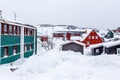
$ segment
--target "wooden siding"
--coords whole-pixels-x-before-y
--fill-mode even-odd
[[[97,33],[93,30],[92,30],[88,36],[81,42],[87,45],[85,46],[87,47],[90,45],[95,44],[102,43],[103,41]],[[96,40],[96,36],[98,36],[98,38]],[[89,36],[91,36],[91,37],[89,40]],[[94,36],[94,38],[93,40],[92,36]],[[89,42],[89,45],[87,43]]]
[[[117,54],[117,48],[120,48],[120,44],[118,45],[106,48],[105,46],[105,53],[110,54]]]
[[[92,55],[101,55],[103,52],[103,46],[101,46],[99,47],[93,48],[92,51]],[[98,50],[98,51],[97,52],[97,50]]]
[[[84,47],[81,45],[79,45],[75,43],[70,43],[66,44],[62,46],[62,50],[65,51],[71,50],[77,52],[81,52],[83,55],[84,51]]]

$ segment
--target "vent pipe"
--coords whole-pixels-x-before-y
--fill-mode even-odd
[[[2,19],[2,10],[0,10],[0,19]]]

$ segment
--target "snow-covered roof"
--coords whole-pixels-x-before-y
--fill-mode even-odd
[[[3,19],[0,19],[0,22],[3,23],[14,25],[19,26],[30,27],[36,29],[38,29],[32,25],[19,23],[20,22],[14,22]]]
[[[68,41],[68,42],[61,44],[64,45],[71,43],[75,43],[79,45],[85,46],[85,44],[77,41]]]
[[[114,46],[119,45],[120,44],[120,40],[116,41],[110,41],[103,43],[104,46],[108,48]]]
[[[83,34],[82,35],[80,42],[81,41],[82,41],[90,34],[93,29],[85,29],[85,33]]]
[[[103,46],[103,43],[101,43],[97,44],[91,45],[87,48],[91,48],[90,49],[98,47]]]
[[[71,40],[81,40],[81,36],[73,36],[72,35]]]
[[[81,33],[85,33],[85,30],[83,29],[69,29],[59,26],[55,26],[57,27],[38,27],[37,31],[40,33],[42,33],[44,36],[46,34],[50,36],[51,35],[54,33],[63,33],[72,32],[70,33],[75,32],[73,33],[77,32]]]

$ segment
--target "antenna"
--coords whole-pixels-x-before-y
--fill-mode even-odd
[[[16,21],[16,16],[17,18],[16,12],[13,12],[14,16],[14,20]]]

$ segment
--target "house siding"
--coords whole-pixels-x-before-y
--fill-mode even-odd
[[[66,44],[62,46],[62,50],[64,51],[71,50],[77,52],[81,52],[83,54],[84,51],[84,47],[80,45],[73,43],[68,43],[70,44]]]
[[[108,54],[117,54],[117,48],[120,48],[120,44],[115,46],[114,46],[106,48],[105,46],[105,53]]]
[[[92,51],[92,55],[101,55],[103,52],[103,46],[101,46],[99,47],[93,48]],[[99,50],[99,52],[95,51],[98,50]]]
[[[7,34],[1,34],[2,31],[1,26],[0,24],[0,64],[4,64],[14,62],[12,61],[17,61],[15,60],[22,58],[20,57],[21,55],[20,49],[21,47],[21,41],[20,43],[21,39],[21,34],[15,35],[14,34],[10,35],[9,32],[9,30]],[[24,43],[22,44],[26,45],[27,43],[28,48],[26,52],[25,53],[23,49],[24,54],[23,57],[26,58],[30,57],[35,52],[36,55],[37,41],[37,29],[36,28],[28,27],[34,30],[36,34],[34,35],[26,35],[28,36],[23,35],[24,37],[23,36]],[[8,55],[6,56],[4,56],[4,47],[7,47],[8,49]],[[13,47],[17,46],[15,47],[17,47],[16,52],[18,53],[13,54]],[[30,50],[30,46],[32,43],[32,50]],[[24,26],[19,26],[20,28]],[[5,23],[8,25],[10,24]],[[24,32],[25,31],[22,32],[23,34]],[[21,31],[21,29],[19,30]],[[17,31],[16,33],[18,33]]]
[[[92,30],[88,36],[81,42],[87,45],[85,46],[88,47],[90,45],[101,43],[103,42],[99,35],[93,30]],[[91,37],[94,36],[94,39],[91,38],[90,40],[89,37],[90,35]],[[98,36],[97,40],[96,37],[96,36]],[[89,42],[89,45],[86,43]]]

